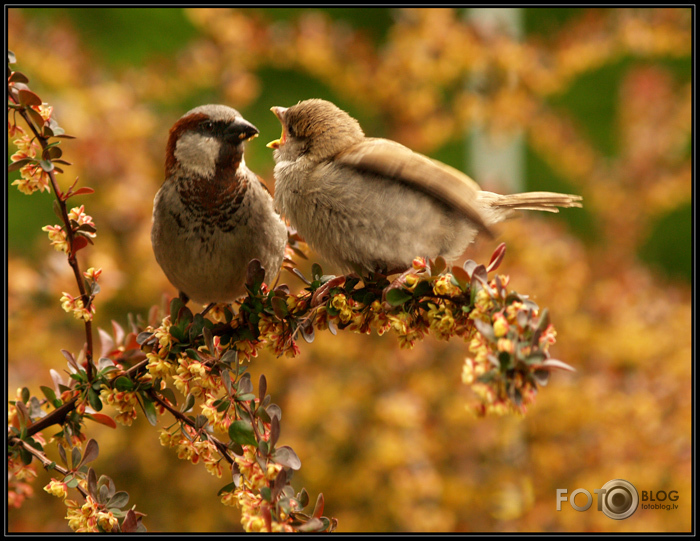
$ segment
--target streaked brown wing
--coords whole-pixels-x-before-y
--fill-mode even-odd
[[[480,190],[477,184],[469,177],[458,170],[417,153],[398,143],[385,139],[370,138],[337,155],[335,159],[336,163],[354,167],[360,170],[374,173],[401,181],[432,196],[458,211],[487,233],[492,234],[480,213],[477,204],[477,195]]]

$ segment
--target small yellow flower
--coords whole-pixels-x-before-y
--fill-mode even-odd
[[[118,524],[118,520],[111,511],[101,511],[97,513],[97,521],[99,525],[104,531],[109,532],[113,531]]]
[[[439,277],[435,282],[433,286],[433,290],[436,295],[443,295],[452,297],[460,295],[461,291],[459,287],[452,282],[452,275],[445,275]]]
[[[63,230],[61,226],[56,225],[54,226],[46,226],[42,228],[43,231],[48,232],[49,238],[50,241],[55,250],[65,252],[63,253],[68,253],[68,248],[69,250],[66,234]]]
[[[513,354],[515,350],[515,345],[511,339],[505,338],[500,338],[497,343],[497,347],[499,352],[505,352]]]
[[[93,282],[97,282],[102,272],[102,269],[95,269],[94,267],[90,267],[88,270],[83,273],[85,277],[89,280]]]
[[[508,322],[506,318],[503,314],[499,312],[493,316],[493,326],[494,332],[496,337],[501,337],[505,336],[508,332],[509,326]]]
[[[91,303],[89,310],[85,308],[82,299],[73,297],[65,291],[60,300],[62,308],[67,312],[72,314],[77,319],[82,319],[86,321],[92,320],[95,310],[94,304]]]
[[[42,103],[41,105],[35,105],[30,107],[36,111],[37,111],[44,120],[44,121],[48,121],[51,117],[54,108],[46,103]]]
[[[20,168],[20,178],[16,180],[12,183],[13,186],[17,186],[22,193],[29,195],[37,191],[49,191],[50,187],[50,176],[41,167],[41,166],[35,163],[29,163]]]
[[[64,499],[67,497],[67,486],[65,482],[62,482],[52,478],[48,485],[47,484],[44,488],[45,491],[54,496]]]

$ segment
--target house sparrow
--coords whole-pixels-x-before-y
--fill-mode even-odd
[[[258,259],[265,270],[266,284],[276,276],[282,263],[287,235],[287,228],[274,210],[272,198],[260,178],[246,166],[243,155],[244,142],[257,136],[259,131],[235,110],[223,105],[203,105],[188,112],[176,122],[170,131],[166,149],[165,180],[155,197],[151,238],[155,257],[171,284],[177,288],[185,303],[189,298],[201,304],[231,302],[246,292],[244,286],[248,264],[253,259]]]
[[[482,191],[472,179],[456,169],[417,153],[394,141],[366,137],[357,120],[327,100],[309,99],[288,108],[271,107],[283,126],[281,138],[266,145],[274,150],[275,204],[277,209],[321,256],[345,270],[360,267],[370,271],[406,270],[416,256],[453,260],[460,256],[481,230],[492,236],[490,226],[511,216],[515,210],[524,209],[558,212],[557,207],[581,207],[580,196],[543,192],[503,195]]]

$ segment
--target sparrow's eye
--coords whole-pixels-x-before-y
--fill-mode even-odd
[[[213,131],[214,127],[214,123],[211,121],[203,121],[200,125],[204,130],[209,131]]]

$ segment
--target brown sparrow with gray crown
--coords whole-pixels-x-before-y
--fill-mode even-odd
[[[456,169],[417,153],[398,143],[390,140],[366,137],[357,120],[330,102],[311,98],[288,108],[278,107],[271,108],[282,124],[282,137],[266,145],[274,150],[275,207],[321,256],[345,270],[360,267],[369,271],[403,270],[410,267],[414,257],[457,259],[481,230],[491,235],[490,226],[507,218],[522,209],[558,212],[557,207],[580,207],[581,196],[539,192],[503,195],[482,191],[471,178]]]
[[[189,111],[177,121],[170,131],[166,149],[165,180],[155,197],[151,238],[155,257],[171,284],[179,290],[181,298],[203,304],[231,302],[245,293],[244,286],[248,264],[253,259],[258,259],[265,270],[265,282],[269,284],[276,276],[282,264],[288,230],[274,210],[272,198],[260,178],[247,167],[244,160],[244,143],[258,135],[258,129],[242,117],[235,109],[222,105],[204,105]]]

